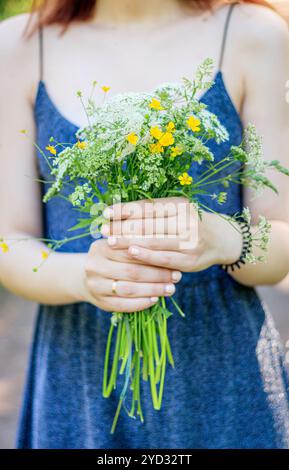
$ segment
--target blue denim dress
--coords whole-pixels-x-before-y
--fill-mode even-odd
[[[48,449],[91,448],[105,449],[140,448],[154,449],[159,448],[289,448],[288,379],[281,342],[270,315],[262,305],[254,289],[239,284],[216,265],[204,271],[184,274],[177,288],[176,299],[186,313],[185,319],[176,314],[169,318],[168,331],[175,362],[175,369],[168,367],[162,410],[153,410],[148,382],[142,383],[142,403],[145,419],[143,424],[129,417],[123,408],[114,436],[109,433],[120,394],[121,382],[110,399],[102,398],[102,377],[106,339],[110,323],[110,315],[87,303],[64,306],[40,306],[36,326],[18,437],[18,448]],[[211,146],[217,160],[221,159],[232,145],[238,145],[242,137],[242,123],[223,83],[222,72],[217,72],[215,84],[201,99],[229,130],[230,138],[228,142]],[[38,146],[45,148],[52,134],[59,142],[75,142],[77,127],[63,117],[50,99],[44,83],[40,82],[35,107]],[[57,239],[65,238],[67,230],[76,223],[77,214],[64,199],[56,198],[43,206],[45,237]],[[242,209],[241,187],[231,184],[226,204],[219,206],[213,201],[203,201],[217,211],[232,215]],[[92,240],[86,237],[63,246],[63,252],[86,252]],[[51,174],[44,158],[39,153],[39,171],[42,178],[49,179]],[[190,173],[195,177],[203,168],[194,166]],[[223,188],[217,186],[213,187],[216,193]]]

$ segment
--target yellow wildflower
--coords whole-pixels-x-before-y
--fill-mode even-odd
[[[80,150],[84,150],[87,146],[87,142],[83,141],[78,141],[76,144],[76,145]]]
[[[25,135],[27,135],[27,130],[25,129],[23,129],[19,132]]]
[[[150,108],[157,110],[164,110],[164,109],[161,104],[161,103],[158,99],[154,98],[151,101],[150,105],[149,103]]]
[[[179,179],[181,185],[183,186],[186,185],[191,185],[191,184],[193,180],[193,178],[192,177],[188,175],[189,174],[185,172],[177,178]]]
[[[158,143],[152,144],[150,145],[150,149],[153,154],[158,153],[162,153],[164,151],[163,146],[159,143],[161,142],[156,142]]]
[[[170,121],[167,126],[167,131],[170,132],[174,132],[175,130],[175,124],[171,121]]]
[[[57,153],[56,148],[54,146],[50,145],[48,145],[47,147],[46,145],[46,150],[48,150],[51,154],[56,155]]]
[[[163,146],[166,147],[174,144],[174,138],[172,134],[173,133],[167,132],[159,139],[159,143]]]
[[[48,258],[49,254],[47,251],[43,250],[41,252],[41,256],[43,260],[46,260]]]
[[[183,153],[182,149],[178,146],[174,147],[172,147],[171,150],[171,157],[176,157],[182,154]]]
[[[102,86],[101,88],[104,92],[105,93],[109,92],[111,87],[107,86]]]
[[[138,141],[138,137],[135,133],[131,133],[129,134],[128,134],[126,138],[130,144],[135,145],[136,145]]]
[[[195,116],[190,116],[188,120],[187,121],[188,127],[194,132],[199,132],[200,130],[200,120],[194,117]]]
[[[1,244],[0,242],[0,249],[1,249],[3,253],[7,253],[9,250],[9,245],[8,247],[7,243],[2,242]]]
[[[153,126],[155,127],[151,127],[150,132],[151,136],[157,139],[158,140],[164,135],[160,128],[157,126]]]

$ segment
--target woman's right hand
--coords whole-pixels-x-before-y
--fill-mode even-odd
[[[106,311],[131,312],[139,311],[150,307],[156,303],[159,297],[173,295],[175,291],[175,285],[181,278],[181,273],[177,271],[144,265],[130,259],[127,255],[127,250],[119,250],[111,249],[108,244],[106,239],[102,239],[92,243],[86,259],[85,268],[85,289],[84,300],[89,302]],[[115,285],[116,293],[113,292],[114,281],[116,281]]]

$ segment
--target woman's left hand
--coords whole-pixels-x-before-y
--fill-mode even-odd
[[[185,272],[190,272],[203,270],[215,264],[231,264],[239,258],[242,248],[242,236],[237,228],[219,215],[203,211],[201,221],[195,209],[194,205],[184,198],[180,197],[155,199],[153,201],[145,200],[128,203],[122,203],[114,205],[105,209],[104,215],[109,221],[102,226],[102,235],[108,238],[108,244],[115,249],[128,249],[128,255],[143,264],[164,267]]]

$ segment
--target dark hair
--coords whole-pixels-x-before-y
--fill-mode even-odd
[[[97,0],[34,0],[32,10],[33,12],[38,11],[38,16],[37,24],[32,27],[32,32],[40,26],[42,27],[53,24],[60,24],[66,27],[72,22],[76,20],[83,21],[87,21],[93,17],[97,4]],[[203,10],[210,9],[216,2],[216,0],[180,0],[184,5],[193,6],[197,6]],[[270,8],[273,8],[271,4],[264,0],[241,0],[240,3],[248,3],[266,6]],[[236,3],[232,1],[225,0],[224,3]]]

